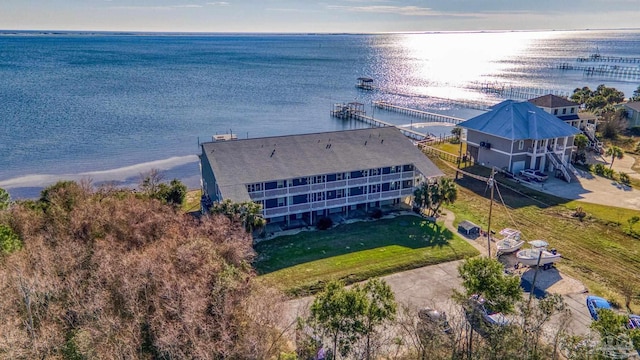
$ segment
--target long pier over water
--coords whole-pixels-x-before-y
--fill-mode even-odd
[[[404,107],[392,104],[388,102],[382,101],[374,101],[373,105],[378,108],[399,112],[408,115],[416,117],[421,118],[434,122],[440,122],[457,124],[465,120],[464,119],[428,112]]]
[[[366,115],[364,108],[364,104],[355,102],[343,104],[343,103],[334,104],[334,108],[331,112],[332,116],[343,119],[352,119],[364,122],[376,127],[396,127],[407,137],[420,141],[430,139],[430,135],[419,132],[412,129],[407,129]]]

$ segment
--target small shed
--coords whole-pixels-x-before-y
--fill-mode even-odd
[[[465,221],[460,222],[458,226],[458,232],[468,237],[473,238],[478,237],[480,233],[480,227],[477,225],[467,220],[463,220]]]

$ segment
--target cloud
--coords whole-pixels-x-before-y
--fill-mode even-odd
[[[354,12],[372,13],[393,14],[407,16],[469,16],[475,14],[465,14],[436,11],[431,8],[414,6],[389,6],[383,5],[361,6],[352,6],[330,5],[329,4],[328,9],[333,10],[349,11]]]
[[[182,5],[178,5],[156,6],[115,6],[109,7],[110,9],[123,10],[159,10],[163,11],[176,9],[187,8],[202,8],[202,5],[194,4],[186,4]]]
[[[223,1],[219,1],[215,2],[208,2],[207,5],[218,6],[229,6],[230,4],[229,2]]]

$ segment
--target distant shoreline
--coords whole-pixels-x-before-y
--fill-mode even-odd
[[[593,29],[589,28],[587,29],[530,29],[494,30],[445,30],[394,32],[295,32],[187,32],[155,31],[129,31],[125,30],[119,31],[97,30],[51,30],[47,29],[35,30],[23,30],[1,29],[0,36],[21,35],[54,35],[105,36],[349,36],[376,35],[409,34],[463,34],[486,33],[536,32],[590,32],[613,31],[639,31],[640,28],[611,28]]]

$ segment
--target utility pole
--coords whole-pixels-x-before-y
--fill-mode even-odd
[[[492,170],[490,177],[488,181],[488,186],[490,187],[491,191],[490,201],[489,216],[488,222],[487,239],[487,245],[488,257],[491,257],[491,224],[492,210],[494,199],[494,178],[495,170],[493,167]]]

